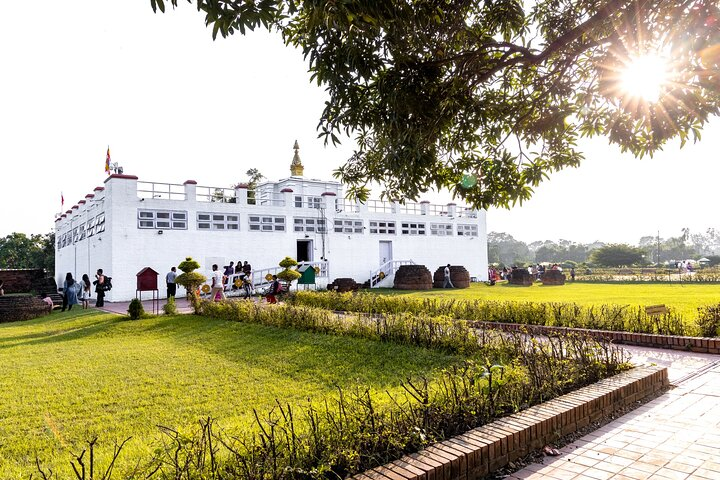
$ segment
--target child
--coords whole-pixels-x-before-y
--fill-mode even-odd
[[[45,293],[42,293],[41,295],[43,303],[44,301],[48,307],[48,308],[51,313],[54,307],[54,303],[52,299]]]
[[[277,303],[276,293],[277,295],[280,291],[280,284],[278,280],[276,275],[272,275],[273,280],[268,291],[266,295],[266,299],[268,303],[273,304]]]

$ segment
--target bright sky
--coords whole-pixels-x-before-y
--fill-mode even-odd
[[[76,0],[69,2],[38,0],[31,2],[5,2],[0,9],[0,198],[0,237],[12,232],[45,233],[52,229],[55,212],[59,212],[61,191],[65,198],[65,211],[103,182],[105,153],[109,144],[112,158],[140,180],[174,183],[192,179],[204,186],[226,187],[246,179],[245,170],[255,167],[271,180],[288,177],[293,141],[299,140],[306,177],[330,180],[331,174],[353,152],[350,140],[340,148],[324,147],[315,130],[325,99],[323,89],[311,83],[301,53],[285,47],[279,36],[262,32],[213,41],[201,14],[184,1],[177,10],[153,15],[149,1]],[[720,167],[716,158],[720,135],[720,121],[704,132],[705,142],[679,150],[675,146],[651,159],[636,160],[599,139],[584,144],[587,159],[580,168],[558,173],[538,189],[535,197],[520,208],[488,212],[488,231],[505,231],[524,241],[564,238],[577,241],[635,242],[644,235],[676,236],[684,226],[696,232],[720,225],[720,221],[714,216]],[[449,202],[449,194],[426,197],[433,202]]]

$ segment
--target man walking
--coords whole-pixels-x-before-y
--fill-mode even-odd
[[[454,286],[451,281],[450,266],[450,264],[446,264],[448,265],[444,268],[444,281],[443,288],[454,288]]]
[[[223,279],[223,274],[219,270],[217,264],[213,264],[212,269],[212,282],[210,296],[211,301],[216,301],[216,297],[219,292],[222,300],[226,299],[224,292]]]
[[[167,296],[168,299],[172,297],[174,298],[176,294],[176,279],[177,275],[176,271],[176,267],[173,266],[166,276]]]

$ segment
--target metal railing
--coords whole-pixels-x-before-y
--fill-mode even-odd
[[[267,280],[266,276],[271,275],[275,275],[284,269],[278,266],[253,270],[251,273],[251,285],[253,291],[265,291],[270,285],[273,280]],[[329,262],[325,261],[316,261],[314,262],[299,262],[296,268],[306,265],[316,269],[316,278],[329,278]],[[244,295],[244,291],[242,287],[237,287],[233,290],[236,280],[244,278],[245,273],[235,273],[230,275],[223,289],[232,296],[236,291],[238,295]]]
[[[458,207],[457,211],[458,213],[458,217],[473,218],[477,218],[478,216],[478,211],[474,209],[467,207]]]
[[[413,203],[407,202],[409,203],[401,204],[399,206],[399,212],[402,214],[420,215],[424,213],[423,212],[422,205],[417,203]]]
[[[336,213],[348,213],[352,214],[360,212],[360,208],[358,203],[354,201],[342,198],[335,200]]]
[[[143,182],[137,181],[137,194],[139,198],[175,200],[186,200],[185,185],[150,182]]]
[[[435,216],[448,216],[449,213],[447,205],[432,204],[428,204],[427,207],[428,215]]]
[[[231,188],[213,187],[198,186],[196,189],[196,200],[200,202],[227,203],[236,203],[235,190]]]
[[[285,201],[283,193],[270,193],[264,192],[259,194],[256,190],[255,205],[258,206],[277,206],[281,207],[285,206]]]
[[[412,260],[392,260],[383,264],[377,269],[370,272],[370,288],[377,288],[377,284],[379,284],[382,280],[388,276],[393,275],[397,271],[400,266],[405,265],[415,265],[415,262]]]
[[[368,209],[370,212],[383,213],[393,213],[394,207],[394,203],[377,200],[368,200],[367,203]]]

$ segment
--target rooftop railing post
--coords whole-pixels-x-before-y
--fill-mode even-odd
[[[186,201],[194,203],[197,201],[197,182],[194,180],[186,180],[184,183],[185,195]]]
[[[360,202],[359,200],[355,200],[356,210],[359,213],[367,213],[368,211],[368,205],[365,203]]]
[[[320,196],[322,196],[326,213],[331,214],[328,216],[334,217],[336,212],[336,201],[337,197],[335,193],[327,191]]]
[[[294,193],[292,189],[290,188],[284,188],[281,190],[282,198],[283,203],[284,201],[284,206],[287,208],[294,206],[294,198],[293,200]],[[303,198],[303,202],[304,204],[304,200]]]

